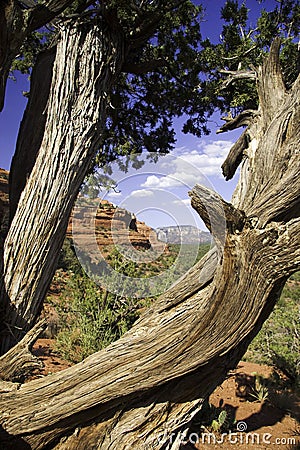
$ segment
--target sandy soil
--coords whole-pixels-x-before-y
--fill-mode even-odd
[[[218,449],[229,450],[239,449],[264,450],[287,450],[300,448],[300,433],[299,420],[300,416],[299,405],[299,399],[296,394],[283,389],[268,388],[268,398],[263,401],[251,396],[255,393],[255,378],[259,375],[263,377],[267,387],[274,368],[247,362],[241,362],[220,387],[217,388],[210,398],[210,402],[216,407],[221,406],[235,422],[231,434],[226,430],[227,434],[215,433],[199,436],[200,443],[195,446],[186,446],[186,448],[194,448],[208,450]],[[284,384],[284,375],[281,376]],[[216,438],[216,444],[213,443]]]

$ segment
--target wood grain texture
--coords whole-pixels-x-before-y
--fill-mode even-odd
[[[222,165],[222,172],[224,176],[227,181],[233,178],[235,174],[237,169],[241,163],[244,155],[244,150],[246,150],[248,146],[249,142],[248,133],[248,129],[241,134],[241,135],[236,142],[231,148],[229,153],[226,159]]]
[[[43,319],[36,324],[24,337],[19,343],[10,349],[7,353],[0,357],[0,372],[2,380],[13,381],[23,381],[35,369],[42,367],[42,362],[31,353],[32,347],[39,336],[45,329],[47,327],[47,323],[45,319]]]
[[[45,25],[58,15],[75,0],[52,0],[40,2],[30,9],[24,10],[17,0],[6,0],[0,2],[0,111],[2,111],[4,104],[6,84],[10,69],[15,58],[22,53],[21,49],[26,39],[31,32]]]
[[[8,75],[13,61],[19,52],[22,44],[26,35],[22,11],[16,0],[9,0],[0,2],[0,111],[2,111],[4,104],[5,92]]]
[[[47,113],[47,103],[51,86],[52,72],[56,49],[55,47],[41,53],[38,57],[30,78],[30,94],[25,112],[21,122],[15,151],[10,168],[9,181],[9,194],[10,222],[13,218],[22,192],[25,186],[34,165],[44,135]]]

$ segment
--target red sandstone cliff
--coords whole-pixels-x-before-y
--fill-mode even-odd
[[[142,248],[146,249],[152,247],[156,248],[162,245],[157,239],[156,232],[144,223],[137,220],[135,215],[122,208],[115,207],[113,204],[106,200],[92,200],[81,198],[80,207],[75,207],[67,231],[67,236],[71,237],[74,232],[77,240],[83,241],[86,236],[95,233],[97,244],[102,247],[103,246],[116,244],[119,245],[130,245],[137,248]]]
[[[77,227],[76,232],[82,234],[83,239],[85,234],[90,232],[91,229],[95,231],[97,243],[101,247],[114,244],[123,245],[131,245],[137,248],[145,249],[162,245],[157,239],[156,232],[143,222],[138,221],[134,215],[126,210],[121,208],[117,208],[111,203],[106,200],[101,200],[99,204],[99,198],[95,201],[83,199],[83,206],[80,210],[79,214],[81,215],[80,220],[76,219]],[[4,237],[8,221],[9,205],[9,198],[8,193],[9,189],[8,182],[9,172],[0,168],[0,229],[1,237]],[[67,237],[72,237],[72,221],[73,213],[68,226],[67,233]]]

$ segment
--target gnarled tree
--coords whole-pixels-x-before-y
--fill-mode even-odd
[[[11,225],[5,242],[1,289],[1,308],[3,312],[1,348],[2,354],[23,337],[26,332],[33,326],[42,306],[43,300],[54,272],[71,210],[80,187],[97,153],[99,163],[106,162],[119,153],[140,152],[145,148],[150,151],[168,151],[174,142],[174,131],[170,127],[173,116],[189,113],[191,100],[198,96],[194,91],[194,81],[198,73],[194,65],[199,39],[199,9],[189,1],[175,1],[162,7],[161,2],[141,2],[140,8],[133,2],[100,2],[95,9],[88,9],[82,14],[67,15],[60,18],[58,33],[51,48],[39,56],[32,77],[32,90],[20,129],[10,177]]]
[[[300,264],[300,219],[299,214],[300,186],[297,177],[299,170],[300,119],[300,75],[287,87],[283,81],[279,60],[280,40],[276,38],[264,63],[248,74],[256,84],[258,95],[258,108],[243,112],[241,116],[228,118],[221,132],[242,125],[247,127],[242,136],[234,146],[223,166],[225,176],[229,179],[241,163],[240,179],[231,203],[225,202],[221,197],[198,185],[191,191],[191,202],[215,237],[216,246],[174,286],[154,302],[152,306],[122,338],[105,349],[89,357],[81,363],[47,378],[35,380],[23,385],[1,384],[2,396],[0,402],[1,421],[7,445],[38,449],[44,448],[71,449],[99,448],[104,449],[153,448],[179,448],[181,432],[186,435],[191,419],[201,408],[203,401],[236,365],[272,310],[288,276],[298,269]],[[55,171],[63,161],[70,161],[71,167],[78,167],[78,161],[73,161],[67,150],[57,152]],[[30,178],[20,201],[24,209],[27,203],[34,206],[35,197],[30,195]],[[109,63],[97,68],[105,79],[107,66],[119,67],[119,59],[109,58]],[[12,231],[6,243],[9,261],[19,261],[11,257],[14,247]],[[16,277],[9,295],[14,295],[13,286],[23,286],[17,271],[7,281]],[[54,66],[54,77],[60,77],[61,62],[57,56]],[[72,121],[68,116],[67,126],[78,127],[75,113]],[[74,49],[83,48],[74,32]],[[239,73],[231,70],[229,75],[236,81],[239,77]],[[42,246],[42,255],[46,255],[51,248]],[[59,108],[64,120],[68,108]],[[170,443],[171,432],[177,433],[177,438]],[[94,85],[90,87],[91,102],[94,98]],[[81,132],[89,131],[87,119]],[[92,27],[86,36],[91,37],[96,30]],[[39,153],[37,161],[42,168],[42,158]],[[4,370],[10,362],[2,359]],[[56,105],[55,94],[51,93],[51,100]],[[101,103],[96,100],[94,106],[101,109]],[[56,140],[50,148],[56,153]],[[55,239],[46,241],[58,247]],[[62,131],[53,129],[54,137]],[[35,166],[31,176],[37,178]],[[59,227],[63,218],[56,220]],[[241,75],[245,80],[245,70]],[[62,171],[57,181],[61,181]],[[66,204],[71,207],[71,200]]]

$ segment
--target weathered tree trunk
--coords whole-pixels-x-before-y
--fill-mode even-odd
[[[47,325],[46,319],[42,319],[27,333],[21,341],[0,358],[0,367],[1,379],[4,381],[24,381],[28,375],[30,375],[34,369],[41,368],[43,365],[41,361],[31,353],[32,348],[34,343],[42,332],[44,331]]]
[[[32,1],[32,7],[27,10],[22,9],[17,0],[2,0],[0,3],[0,112],[3,108],[4,104],[6,84],[11,66],[15,58],[20,54],[22,46],[27,36],[33,31],[46,24],[63,11],[68,6],[74,1],[72,0],[50,0],[46,2],[36,4]],[[27,2],[21,2],[24,4]]]
[[[2,354],[18,341],[33,325],[40,311],[44,297],[54,272],[73,203],[96,150],[99,149],[102,131],[106,121],[107,93],[120,70],[123,61],[124,51],[121,33],[115,34],[104,24],[95,23],[91,25],[75,23],[64,26],[57,47],[57,52],[54,64],[51,88],[47,106],[46,132],[41,143],[36,162],[21,197],[4,245],[3,275],[1,292],[2,307],[5,312],[4,324],[7,331],[2,330],[1,354]],[[25,113],[29,116],[34,102]],[[26,119],[21,131],[26,132]],[[19,141],[27,139],[21,135]]]
[[[38,57],[31,75],[30,94],[29,100],[21,123],[17,141],[16,148],[11,164],[9,178],[9,193],[10,223],[16,211],[19,199],[34,166],[42,141],[44,134],[47,115],[47,103],[50,92],[54,61],[56,52],[56,48],[54,47],[41,53]]]
[[[178,449],[180,444],[180,431],[186,431],[192,418],[201,408],[202,403],[238,362],[272,310],[288,276],[299,268],[300,262],[299,174],[300,109],[299,104],[300,76],[287,93],[282,82],[278,61],[279,42],[275,41],[264,67],[257,74],[260,102],[260,109],[250,116],[246,139],[242,139],[223,167],[231,175],[237,167],[236,157],[242,162],[241,178],[231,206],[205,188],[196,186],[191,193],[192,204],[215,235],[217,246],[172,288],[155,302],[152,307],[121,339],[77,365],[57,374],[22,385],[13,390],[8,386],[0,401],[0,410],[7,446],[28,445],[33,449],[51,448],[62,449],[108,449],[112,450],[166,448]],[[222,239],[222,230],[216,225],[226,217],[226,233]],[[177,441],[170,444],[171,432],[177,432]]]

